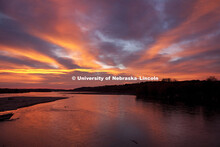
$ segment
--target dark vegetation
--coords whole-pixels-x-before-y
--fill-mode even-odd
[[[132,84],[118,85],[103,86],[95,87],[85,87],[74,89],[74,91],[79,92],[93,92],[101,94],[127,94],[136,95],[137,99],[150,100],[155,100],[165,102],[182,102],[190,104],[204,104],[219,105],[220,99],[220,81],[217,81],[215,78],[211,77],[204,81],[195,80],[189,81],[179,81],[168,79],[163,79],[162,81],[154,82],[145,82]]]
[[[162,81],[150,82],[144,82],[131,84],[117,85],[110,85],[94,87],[85,87],[77,88],[73,90],[55,89],[11,89],[3,88],[5,89],[0,89],[0,93],[12,93],[35,92],[41,92],[64,91],[68,91],[76,93],[87,94],[121,94],[136,95],[137,99],[144,100],[153,100],[171,103],[176,102],[182,102],[190,104],[204,104],[219,105],[220,101],[220,82],[213,75],[207,79],[203,81],[198,80],[184,81],[178,81],[170,79],[163,79]]]

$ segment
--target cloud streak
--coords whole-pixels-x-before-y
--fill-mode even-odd
[[[71,75],[83,74],[88,75],[94,74],[103,75],[132,75],[136,76],[141,75],[158,76],[161,78],[171,77],[179,80],[204,79],[211,75],[213,75],[220,79],[220,54],[219,50],[220,46],[219,42],[220,34],[220,0],[214,0],[211,1],[207,0],[169,0],[165,1],[161,0],[138,0],[134,1],[130,0],[85,0],[81,1],[75,0],[67,0],[63,1],[53,0],[38,1],[30,0],[0,0],[0,68],[1,80],[0,87],[15,87],[17,82],[25,87],[54,87],[54,83],[60,83],[63,87],[68,88],[78,87],[88,85],[89,83],[81,83],[74,84],[71,80]],[[97,83],[100,84],[115,84],[113,83]]]

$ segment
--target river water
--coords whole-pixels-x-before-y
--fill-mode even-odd
[[[28,147],[37,146],[42,147],[46,146],[57,147],[79,146],[86,147],[121,147],[136,146],[181,147],[189,146],[196,147],[205,146],[209,147],[220,146],[220,113],[216,111],[202,107],[192,107],[181,105],[171,105],[152,102],[137,101],[135,96],[121,95],[106,95],[72,94],[61,92],[29,92],[31,93],[8,94],[1,94],[0,97],[19,96],[64,96],[69,98],[52,102],[39,104],[32,106],[13,110],[14,114],[11,121],[0,122],[0,146],[5,146]]]

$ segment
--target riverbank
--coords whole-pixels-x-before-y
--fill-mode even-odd
[[[121,94],[136,95],[137,99],[151,100],[155,100],[165,102],[182,102],[190,104],[214,105],[219,105],[220,103],[220,81],[204,81],[194,80],[192,81],[178,81],[168,82],[164,81],[154,82],[146,82],[130,84],[118,85],[111,85],[95,87],[87,87],[77,88],[72,91],[86,94],[84,93],[109,94]]]
[[[0,112],[4,111],[15,110],[19,108],[35,105],[41,103],[45,103],[54,101],[62,99],[66,99],[68,97],[29,97],[21,96],[19,97],[8,97],[0,98]]]
[[[16,89],[4,88],[0,88],[0,94],[7,93],[21,93],[36,92],[51,92],[64,91],[68,91],[70,90],[60,89]]]

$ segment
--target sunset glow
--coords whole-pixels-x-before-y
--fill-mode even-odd
[[[115,75],[138,76],[158,76],[160,79],[165,78],[173,78],[179,80],[189,80],[196,79],[203,80],[210,76],[214,76],[220,80],[220,0],[170,0],[166,1],[156,0],[140,0],[132,1],[124,0],[120,1],[116,0],[66,0],[62,1],[54,0],[37,1],[33,0],[14,0],[8,1],[2,0],[0,4],[0,88],[20,86],[18,87],[53,88],[64,86],[62,88],[74,88],[83,86],[96,85],[115,84],[114,82],[104,83],[87,83],[72,81],[71,78],[74,75]]]

